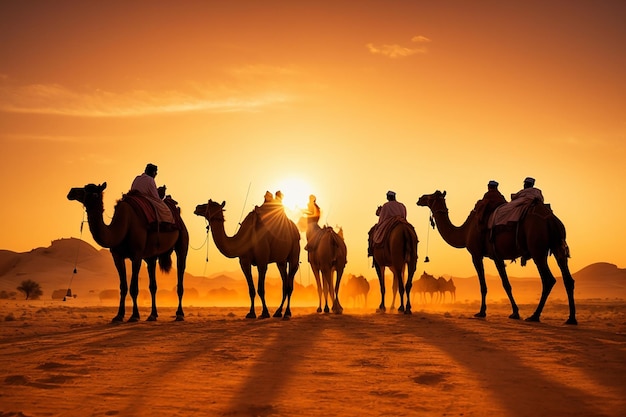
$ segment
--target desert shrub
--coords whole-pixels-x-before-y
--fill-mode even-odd
[[[0,292],[0,299],[15,299],[17,292],[13,291],[7,291],[3,290],[1,291]]]
[[[21,285],[17,287],[17,290],[24,294],[26,299],[31,299],[36,300],[43,295],[43,291],[39,283],[35,281],[29,279],[22,281]]]

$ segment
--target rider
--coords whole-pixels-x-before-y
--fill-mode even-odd
[[[492,212],[501,205],[507,202],[505,198],[498,189],[499,183],[493,179],[488,182],[488,189],[481,200],[476,203],[475,209],[478,219],[479,224],[486,227],[488,219]]]
[[[514,223],[520,220],[520,219],[528,208],[530,206],[535,202],[543,203],[544,199],[541,190],[534,187],[535,179],[531,177],[526,177],[524,181],[523,189],[516,193],[511,194],[511,202],[500,208],[494,213],[493,226],[501,225],[505,225],[508,223]]]
[[[307,207],[307,211],[306,213],[308,218],[316,219],[315,220],[315,222],[319,221],[319,220],[321,213],[320,207],[317,205],[316,200],[316,196],[312,194],[309,197],[309,201]]]
[[[156,184],[155,179],[158,170],[157,166],[151,163],[148,163],[143,173],[135,178],[131,186],[131,190],[139,192],[145,197],[146,197],[155,209],[158,222],[174,223],[173,215],[171,211],[163,201],[159,195]]]
[[[526,177],[523,184],[523,189],[518,192],[511,195],[511,200],[525,199],[529,201],[538,200],[543,203],[544,199],[542,193],[540,189],[534,187],[535,179],[531,177]]]
[[[407,210],[404,204],[396,200],[396,192],[389,190],[386,195],[388,201],[381,206],[377,212],[379,218],[376,225],[370,229],[368,243],[368,256],[372,256],[374,244],[378,244],[381,243],[389,228],[394,222],[398,218],[406,221],[407,215]]]

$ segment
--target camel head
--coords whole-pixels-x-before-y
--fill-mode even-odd
[[[441,209],[447,210],[445,201],[446,191],[442,192],[438,190],[431,194],[425,194],[420,197],[416,203],[419,206],[429,207],[433,212],[436,205],[440,210]]]
[[[99,202],[102,206],[102,199],[103,191],[107,188],[107,184],[105,181],[102,185],[89,184],[82,187],[71,188],[67,196],[68,200],[73,200],[81,202],[84,206],[93,206],[94,204]]]
[[[194,214],[205,217],[209,222],[214,221],[224,221],[224,213],[225,202],[219,203],[209,199],[207,203],[203,204],[197,205],[195,211],[194,209]]]

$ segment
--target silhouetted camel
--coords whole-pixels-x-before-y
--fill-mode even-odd
[[[439,295],[439,284],[437,279],[433,276],[424,271],[420,278],[416,282],[414,291],[416,291],[420,294],[420,298],[425,302],[427,302],[426,293],[430,294],[430,302],[432,303],[435,301],[434,298],[435,295]]]
[[[349,299],[353,299],[353,306],[356,306],[357,302],[363,297],[363,306],[367,309],[367,298],[370,288],[369,283],[366,278],[361,275],[357,276],[349,274],[348,279],[345,286],[345,293]]]
[[[171,254],[175,250],[177,258],[177,292],[179,301],[176,317],[177,322],[184,320],[182,301],[184,291],[183,282],[189,239],[188,232],[181,218],[181,230],[169,231],[149,231],[146,219],[141,215],[124,199],[118,201],[110,225],[105,225],[103,218],[103,192],[107,185],[106,182],[100,185],[90,184],[84,187],[72,188],[67,195],[67,199],[81,202],[86,209],[89,227],[95,241],[101,246],[110,249],[120,280],[120,300],[118,312],[113,321],[123,321],[125,314],[125,299],[129,289],[126,274],[125,258],[131,260],[130,294],[133,302],[133,312],[128,321],[138,321],[140,316],[137,305],[138,287],[138,277],[142,260],[146,260],[152,303],[152,309],[148,321],[157,320],[156,295],[157,288],[156,277],[156,268],[157,258],[161,271],[168,273],[172,267]]]
[[[319,302],[317,312],[322,312],[322,293],[323,291],[325,303],[324,312],[329,313],[328,296],[332,297],[332,310],[334,313],[341,314],[343,309],[339,300],[339,294],[340,284],[344,269],[347,262],[347,249],[342,235],[335,232],[332,227],[327,227],[321,228],[318,224],[319,217],[315,216],[307,217],[302,216],[298,222],[298,226],[306,222],[306,229],[308,260],[310,264],[317,283],[318,296]],[[333,276],[336,273],[336,280],[334,283]]]
[[[456,287],[452,278],[446,280],[442,277],[438,278],[439,290],[443,298],[444,303],[445,301],[445,296],[446,292],[450,292],[451,302],[456,302]]]
[[[553,254],[562,273],[569,304],[569,317],[565,324],[576,324],[574,293],[574,280],[568,268],[569,249],[567,245],[565,227],[545,204],[536,204],[530,207],[526,215],[514,227],[506,227],[494,231],[492,236],[488,233],[482,233],[477,224],[479,220],[473,210],[461,227],[451,224],[445,199],[446,192],[437,192],[421,196],[417,202],[417,206],[426,206],[430,209],[443,239],[452,246],[458,248],[467,248],[471,255],[473,263],[478,274],[481,290],[481,308],[475,317],[486,317],[486,299],[487,289],[483,261],[485,256],[494,260],[505,290],[511,303],[513,311],[509,318],[519,319],[519,310],[514,300],[510,283],[505,268],[504,260],[512,260],[522,257],[522,266],[527,259],[533,259],[541,278],[542,286],[542,294],[535,312],[525,320],[538,322],[550,292],[556,281],[549,268],[547,259],[549,254]]]
[[[413,226],[404,220],[402,220],[393,225],[389,233],[386,237],[381,245],[374,245],[373,249],[374,267],[379,279],[381,295],[381,302],[377,311],[382,312],[386,312],[385,301],[385,282],[384,277],[385,267],[389,267],[393,274],[394,286],[397,285],[400,296],[400,306],[397,310],[411,315],[411,309],[410,294],[413,276],[415,272],[417,264],[417,248],[418,240]],[[407,276],[406,287],[404,281],[404,274],[405,264],[407,268]],[[406,308],[405,305],[405,287],[406,289]]]
[[[296,225],[280,212],[282,207],[266,211],[263,206],[257,207],[246,216],[238,232],[232,238],[226,235],[224,227],[224,210],[225,202],[219,203],[208,199],[208,203],[197,206],[194,213],[207,219],[209,223],[209,227],[218,250],[227,257],[232,258],[238,257],[241,268],[245,276],[248,286],[251,306],[246,318],[256,318],[254,302],[256,293],[252,275],[252,265],[256,266],[258,271],[258,279],[257,290],[262,303],[262,312],[259,318],[266,318],[270,316],[265,299],[265,280],[268,264],[276,263],[283,282],[283,289],[282,301],[279,308],[275,311],[274,317],[281,317],[285,299],[287,301],[284,318],[291,317],[290,301],[294,285],[294,278],[299,266],[300,246],[299,242],[300,236]]]

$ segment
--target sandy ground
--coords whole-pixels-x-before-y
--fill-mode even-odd
[[[0,416],[386,416],[409,415],[446,416],[626,416],[626,302],[578,301],[578,326],[564,326],[568,306],[553,302],[546,307],[541,323],[508,320],[509,305],[490,304],[487,319],[473,319],[479,305],[459,303],[413,311],[413,315],[346,308],[343,315],[316,314],[314,307],[295,307],[292,319],[244,319],[247,308],[187,307],[185,322],[173,322],[175,308],[161,308],[158,322],[110,324],[117,309],[105,306],[82,306],[74,300],[69,302],[1,300],[0,311]],[[532,313],[535,305],[520,305],[524,318]],[[142,308],[144,320],[149,309]]]

